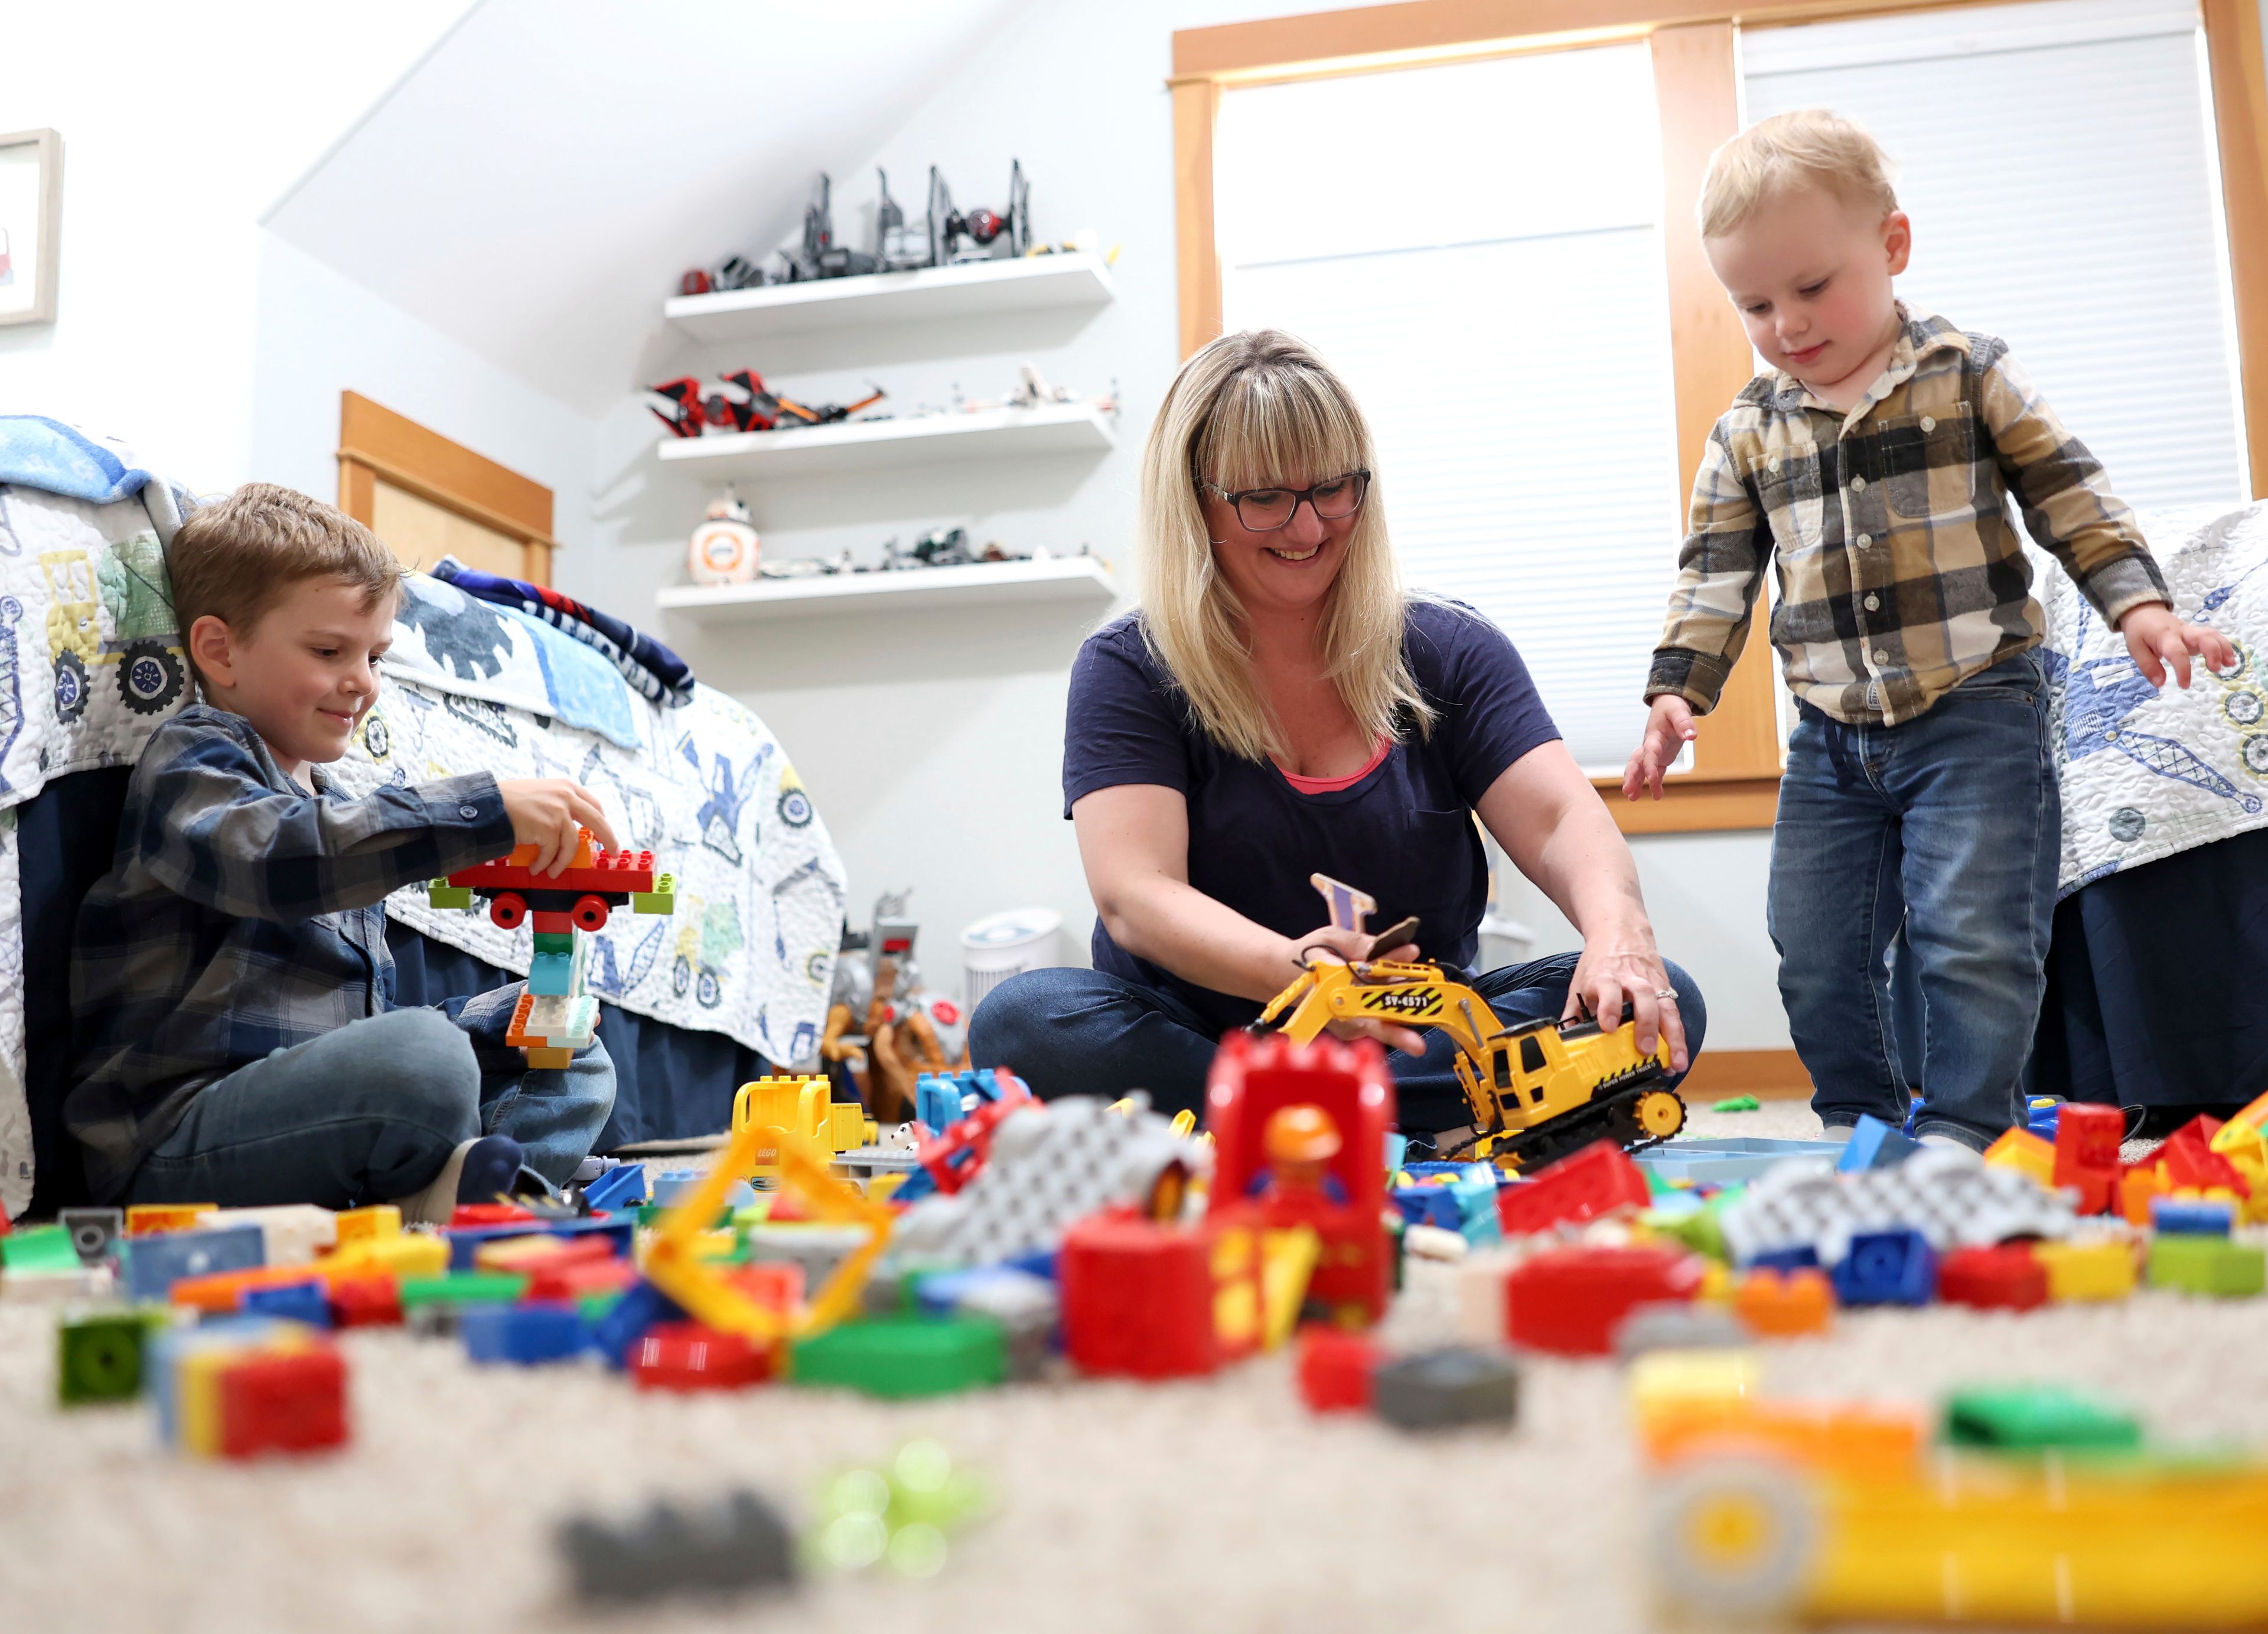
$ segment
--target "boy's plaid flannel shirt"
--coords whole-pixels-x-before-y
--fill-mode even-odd
[[[1783,371],[1756,377],[1714,427],[1697,475],[1680,573],[1646,688],[1646,699],[1674,692],[1703,712],[1713,706],[1744,642],[1767,558],[1777,557],[1778,596],[1769,626],[1794,696],[1844,723],[1894,725],[1916,718],[1965,678],[2039,644],[2045,622],[2006,498],[2013,491],[2034,539],[2052,550],[2109,623],[2139,604],[2171,600],[2129,510],[2110,490],[2099,462],[2064,428],[1999,340],[1900,307],[1905,328],[1881,381],[1847,416],[1828,407]]]
[[[152,735],[135,769],[121,818],[114,868],[89,892],[78,914],[71,975],[77,1081],[65,1100],[64,1122],[83,1147],[91,1188],[99,1202],[122,1196],[138,1164],[170,1133],[198,1090],[254,1060],[394,1006],[394,973],[380,903],[389,892],[509,852],[515,842],[496,778],[486,770],[349,799],[312,768],[320,792],[312,796],[283,774],[268,747],[244,718],[202,704],[185,710]]]

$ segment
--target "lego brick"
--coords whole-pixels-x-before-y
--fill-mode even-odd
[[[1373,1375],[1383,1355],[1380,1346],[1366,1335],[1314,1324],[1300,1329],[1295,1375],[1301,1399],[1311,1411],[1318,1413],[1369,1409],[1373,1403]]]
[[[187,1204],[149,1204],[130,1206],[126,1211],[127,1235],[130,1237],[179,1232],[195,1228],[202,1216],[217,1212],[217,1205],[211,1203],[190,1203]]]
[[[124,1211],[115,1208],[67,1208],[59,1211],[58,1223],[70,1238],[74,1252],[83,1267],[106,1263],[114,1251],[114,1246],[126,1235]]]
[[[1612,1141],[1601,1140],[1537,1169],[1532,1177],[1504,1186],[1494,1193],[1493,1202],[1503,1233],[1509,1235],[1537,1232],[1557,1224],[1582,1222],[1624,1209],[1644,1210],[1652,1199],[1644,1172]]]
[[[2048,1141],[2025,1128],[2012,1128],[2003,1132],[1985,1151],[1984,1160],[1987,1165],[2011,1168],[2029,1176],[2043,1187],[2053,1187],[2056,1164],[2055,1147]]]
[[[2113,1193],[2114,1210],[2132,1225],[2146,1226],[2150,1224],[2152,1199],[2171,1192],[2172,1182],[2154,1162],[2127,1167],[2119,1176]]]
[[[525,1049],[530,1070],[543,1070],[563,1071],[572,1064],[574,1048],[533,1047]]]
[[[1484,1425],[1511,1426],[1518,1413],[1520,1375],[1513,1360],[1498,1352],[1453,1346],[1380,1363],[1371,1375],[1374,1411],[1385,1421],[1404,1430],[1425,1431]]]
[[[2050,1299],[2056,1301],[2120,1299],[2130,1296],[2137,1284],[2138,1273],[2133,1248],[2124,1240],[2110,1239],[2092,1241],[2039,1242],[2031,1246],[2034,1257],[2047,1272]]]
[[[1002,1328],[1009,1379],[1021,1380],[1038,1377],[1045,1369],[1060,1322],[1060,1293],[1054,1281],[1025,1270],[999,1267],[980,1275],[961,1290],[952,1307],[955,1314],[989,1319]]]
[[[129,1240],[124,1258],[128,1297],[136,1302],[163,1302],[173,1283],[179,1278],[260,1266],[265,1263],[265,1236],[257,1226],[210,1229]]]
[[[493,1224],[475,1226],[453,1226],[442,1235],[449,1248],[446,1270],[468,1272],[475,1268],[475,1256],[482,1244],[515,1237],[541,1234],[572,1238],[585,1235],[601,1238],[611,1243],[617,1256],[629,1257],[638,1221],[626,1213],[610,1215],[608,1218],[542,1219],[523,1211],[515,1211],[519,1218]],[[466,1217],[469,1211],[461,1207],[456,1211],[459,1218]]]
[[[585,1200],[592,1209],[610,1211],[641,1206],[646,1200],[646,1169],[644,1164],[632,1162],[609,1168],[584,1188]]]
[[[1754,1095],[1744,1094],[1720,1100],[1712,1104],[1711,1110],[1719,1113],[1737,1113],[1759,1111],[1762,1102]]]
[[[592,1325],[591,1344],[615,1371],[623,1370],[637,1341],[659,1322],[683,1320],[687,1313],[666,1294],[649,1282],[642,1281],[632,1285],[603,1317]]]
[[[1638,1305],[1694,1298],[1702,1282],[1702,1261],[1683,1250],[1661,1246],[1562,1248],[1534,1253],[1513,1268],[1506,1281],[1506,1336],[1515,1345],[1558,1353],[1602,1355],[1611,1352],[1614,1329]]]
[[[541,1265],[529,1273],[525,1296],[532,1300],[582,1302],[597,1297],[621,1295],[640,1279],[637,1268],[626,1261],[610,1256],[601,1261]]]
[[[570,1359],[589,1349],[592,1336],[579,1313],[571,1304],[475,1305],[462,1309],[460,1329],[469,1359],[482,1364],[538,1365]]]
[[[1680,1181],[1723,1185],[1752,1179],[1767,1172],[1789,1157],[1839,1158],[1844,1149],[1840,1143],[1749,1137],[1697,1137],[1676,1139],[1630,1155],[1651,1180],[1660,1181]]]
[[[379,1273],[342,1277],[330,1282],[329,1299],[335,1325],[340,1328],[400,1325],[404,1317],[396,1276]]]
[[[292,1353],[245,1356],[225,1367],[219,1374],[219,1454],[238,1459],[270,1452],[304,1452],[344,1445],[349,1439],[345,1393],[346,1369],[342,1357],[327,1345]]]
[[[1463,1212],[1462,1201],[1448,1186],[1438,1184],[1395,1188],[1388,1196],[1408,1226],[1428,1226],[1453,1233],[1460,1230]]]
[[[2075,1187],[2081,1192],[2080,1212],[2101,1213],[2108,1208],[2119,1170],[2125,1122],[2124,1113],[2116,1106],[2072,1102],[2064,1104],[2058,1113],[2054,1137],[2055,1154],[2054,1183],[2059,1187]]]
[[[168,1302],[210,1314],[225,1314],[240,1310],[245,1294],[249,1290],[323,1284],[324,1274],[308,1266],[261,1267],[176,1279],[168,1291]]]
[[[1761,1388],[1762,1371],[1755,1357],[1744,1349],[1665,1350],[1640,1355],[1631,1360],[1624,1392],[1634,1419],[1642,1425],[1653,1424],[1704,1403],[1719,1407],[1756,1399]]]
[[[1895,1228],[1853,1233],[1844,1257],[1832,1269],[1830,1276],[1839,1304],[1848,1306],[1889,1304],[1918,1306],[1930,1302],[1936,1284],[1937,1256],[1926,1238],[1914,1229]]]
[[[449,1268],[452,1255],[451,1243],[442,1236],[423,1232],[385,1237],[365,1237],[342,1246],[323,1262],[325,1270],[342,1275],[386,1274],[394,1276],[435,1276]]]
[[[1835,1165],[1838,1172],[1853,1173],[1895,1167],[1922,1149],[1918,1141],[1911,1139],[1882,1121],[1862,1114]]]
[[[1807,1243],[1753,1255],[1746,1262],[1747,1270],[1758,1270],[1793,1271],[1820,1267],[1819,1253],[1814,1245]]]
[[[2250,1196],[2249,1183],[2227,1157],[2212,1150],[2212,1143],[2224,1127],[2220,1121],[2201,1115],[2174,1131],[2153,1155],[2153,1160],[2176,1189],[2227,1188],[2240,1198]]]
[[[532,932],[532,950],[536,953],[561,953],[573,954],[578,943],[574,932]]]
[[[1977,1308],[2029,1309],[2045,1304],[2051,1296],[2049,1273],[2035,1256],[2029,1244],[2015,1243],[1999,1246],[1960,1248],[1944,1256],[1938,1266],[1938,1297],[1945,1301]]]
[[[828,1125],[823,1136],[829,1151],[839,1153],[857,1149],[866,1140],[868,1121],[864,1107],[856,1101],[830,1101],[828,1110]]]
[[[770,1380],[776,1369],[776,1345],[736,1334],[721,1333],[696,1322],[681,1321],[654,1324],[632,1347],[627,1369],[639,1387],[689,1390],[740,1388]]]
[[[455,909],[469,911],[474,908],[474,892],[468,887],[450,885],[443,881],[436,881],[428,886],[429,906],[436,909]]]
[[[1830,1279],[1822,1270],[1814,1267],[1787,1270],[1756,1269],[1742,1277],[1734,1291],[1733,1306],[1735,1314],[1758,1336],[1781,1337],[1825,1331],[1831,1324],[1834,1302]]]
[[[460,1306],[475,1304],[512,1303],[520,1298],[529,1287],[530,1278],[522,1273],[476,1271],[448,1271],[438,1275],[404,1277],[398,1283],[398,1298],[406,1314],[431,1306]]]
[[[307,1204],[220,1210],[208,1224],[213,1226],[256,1226],[263,1233],[265,1262],[270,1266],[306,1265],[336,1245],[338,1216],[330,1210]]]
[[[57,1395],[62,1405],[131,1400],[142,1394],[144,1379],[144,1362],[151,1330],[151,1317],[138,1312],[109,1312],[64,1319],[57,1327]]]
[[[578,962],[574,953],[538,949],[532,955],[526,982],[526,991],[541,997],[568,996],[574,994]]]
[[[502,1238],[481,1244],[474,1252],[475,1270],[532,1273],[538,1269],[567,1263],[618,1260],[614,1245],[608,1238],[588,1235],[568,1237],[544,1233]]]
[[[2259,1245],[2238,1243],[2228,1238],[2207,1235],[2161,1235],[2150,1246],[2147,1276],[2151,1286],[2217,1297],[2247,1297],[2261,1294],[2268,1279],[2268,1254]]]
[[[1720,1351],[1739,1348],[1751,1343],[1750,1330],[1732,1313],[1719,1306],[1696,1301],[1675,1300],[1633,1306],[1614,1330],[1615,1354],[1624,1361],[1656,1351]]]
[[[1224,1360],[1215,1326],[1211,1239],[1203,1233],[1166,1226],[1122,1210],[1079,1220],[1065,1233],[1058,1260],[1065,1354],[1084,1372],[1158,1378],[1211,1373]]]
[[[2118,1406],[2057,1384],[1985,1387],[1956,1391],[1946,1402],[1944,1439],[1952,1445],[2011,1450],[2043,1450],[2053,1448],[2118,1449],[2139,1447],[2143,1439],[2137,1417]]]
[[[315,1328],[331,1327],[331,1312],[327,1292],[320,1281],[310,1281],[263,1287],[247,1287],[241,1292],[238,1308],[248,1314],[264,1314],[302,1322]]]
[[[338,1246],[373,1239],[398,1236],[401,1233],[402,1221],[399,1207],[393,1204],[377,1204],[342,1212],[336,1216],[335,1238]]]
[[[1004,1335],[998,1323],[981,1317],[925,1318],[913,1314],[850,1321],[793,1343],[789,1374],[799,1385],[846,1387],[872,1395],[897,1398],[930,1395],[1002,1383],[1006,1375]]]
[[[662,1595],[786,1587],[795,1580],[798,1554],[795,1536],[785,1520],[764,1500],[743,1490],[712,1505],[689,1511],[658,1502],[635,1524],[617,1527],[588,1518],[571,1519],[560,1527],[556,1543],[572,1574],[576,1594],[583,1600],[621,1603],[648,1601]]]
[[[73,1245],[70,1233],[58,1225],[17,1228],[0,1239],[0,1268],[4,1268],[5,1280],[0,1285],[11,1285],[33,1276],[67,1273],[77,1279],[87,1270]]]
[[[2229,1202],[2194,1200],[2162,1196],[2151,1198],[2151,1225],[2160,1233],[2229,1237],[2235,1225],[2236,1207]]]

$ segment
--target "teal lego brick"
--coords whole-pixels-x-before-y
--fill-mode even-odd
[[[571,995],[575,961],[571,953],[538,950],[533,954],[526,990],[539,996],[568,997]]]

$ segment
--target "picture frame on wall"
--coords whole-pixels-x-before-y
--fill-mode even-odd
[[[31,129],[0,136],[0,326],[48,323],[55,321],[58,274],[63,148],[60,135],[53,129]]]

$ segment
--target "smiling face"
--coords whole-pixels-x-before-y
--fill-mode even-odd
[[[1848,201],[1826,186],[1801,185],[1776,189],[1726,233],[1704,239],[1707,258],[1741,315],[1750,342],[1764,360],[1841,408],[1855,402],[1877,377],[1896,342],[1898,321],[1891,280],[1906,269],[1911,254],[1911,227],[1905,213]]]
[[[364,587],[342,578],[325,577],[296,581],[241,633],[210,614],[196,619],[190,632],[189,649],[213,703],[250,720],[286,774],[297,778],[306,764],[333,762],[343,754],[354,730],[378,695],[378,659],[389,646],[395,599],[390,592],[372,598]]]
[[[1345,564],[1360,512],[1328,519],[1319,516],[1313,504],[1302,499],[1283,527],[1257,532],[1245,526],[1233,501],[1207,486],[1200,489],[1199,501],[1217,566],[1248,615],[1308,613],[1319,607]],[[1256,486],[1303,489],[1342,474],[1290,471],[1270,475]]]

